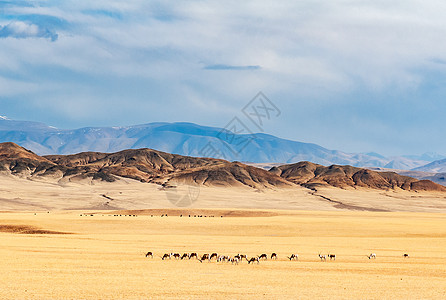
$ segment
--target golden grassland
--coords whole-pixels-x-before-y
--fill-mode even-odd
[[[172,216],[176,212],[169,210],[153,210],[147,213],[140,211],[137,217],[125,215],[132,212],[94,212],[93,216],[80,215],[91,211],[11,212],[0,213],[0,299],[107,299],[111,298],[154,299],[385,299],[446,299],[446,215],[431,213],[361,212],[341,211],[263,211],[257,215],[255,210],[238,210],[235,217],[230,217],[226,209],[197,211],[216,217],[196,218]],[[200,254],[214,252],[230,255],[244,253],[250,256],[275,252],[280,256],[277,261],[266,260],[252,265],[243,262],[238,265],[227,263],[170,260],[162,261],[160,255],[171,252],[196,252]],[[337,254],[336,261],[320,262],[318,252]],[[299,261],[290,261],[285,257],[292,253],[299,253]],[[156,256],[152,259],[143,256],[148,251],[153,251]],[[372,252],[377,254],[376,260],[365,257]],[[411,258],[403,259],[402,253],[409,253]],[[184,215],[198,212],[184,210]],[[166,212],[169,217],[159,217]]]

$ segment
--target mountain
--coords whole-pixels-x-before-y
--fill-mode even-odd
[[[445,173],[446,171],[446,159],[441,159],[443,160],[438,160],[420,167],[415,168],[412,170],[417,171],[429,172],[438,173]]]
[[[325,185],[339,188],[352,187],[360,187],[385,190],[398,188],[413,191],[437,191],[446,192],[446,188],[427,180],[419,180],[389,172],[379,172],[348,166],[341,166],[335,165],[327,167],[308,162],[303,162],[275,167],[268,171],[238,162],[231,162],[220,159],[208,158],[199,158],[177,155],[149,149],[131,149],[113,153],[88,152],[71,155],[53,155],[41,157],[28,150],[13,143],[0,143],[0,174],[19,176],[34,180],[48,178],[61,182],[71,181],[94,180],[113,182],[121,177],[134,179],[143,182],[154,183],[166,188],[172,188],[180,184],[187,184],[226,187],[247,187],[255,189],[288,188],[298,185],[311,188],[317,185]]]
[[[420,180],[406,176],[402,176],[393,172],[379,172],[348,166],[344,166],[334,165],[327,167],[308,162],[302,162],[294,164],[286,165],[271,168],[270,172],[296,184],[302,185],[311,188],[320,185],[327,185],[341,188],[358,187],[387,190],[392,189],[401,189],[411,191],[437,191],[446,192],[446,187],[440,185],[428,180]]]
[[[315,144],[292,141],[261,133],[253,134],[234,134],[220,128],[201,126],[190,123],[154,123],[125,127],[90,127],[72,130],[63,130],[48,126],[42,123],[10,120],[6,118],[0,118],[0,142],[12,142],[31,150],[40,155],[62,155],[84,152],[116,152],[127,149],[149,148],[170,153],[198,157],[205,156],[225,159],[231,161],[238,161],[258,163],[292,163],[305,160],[324,165],[338,164],[362,167],[389,167],[403,169],[410,169],[424,165],[430,162],[406,157],[399,157],[387,158],[376,153],[363,154],[348,153],[335,150],[330,150]]]
[[[441,160],[446,158],[446,156],[433,152],[428,152],[421,155],[404,155],[403,157],[415,160],[427,161],[431,161],[432,162],[437,160]]]

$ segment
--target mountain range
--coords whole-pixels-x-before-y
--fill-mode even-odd
[[[55,180],[60,183],[88,180],[90,182],[95,180],[113,182],[123,178],[128,178],[144,182],[157,184],[166,189],[173,188],[180,184],[228,187],[246,187],[258,190],[267,189],[290,188],[297,185],[314,190],[319,186],[329,186],[339,188],[366,188],[382,190],[393,190],[446,192],[446,187],[440,185],[428,180],[420,180],[390,172],[377,172],[365,169],[348,166],[333,165],[328,167],[308,162],[303,162],[275,167],[268,171],[238,162],[231,162],[221,159],[192,157],[173,154],[145,148],[139,149],[129,149],[114,153],[87,152],[70,155],[58,155],[40,156],[14,143],[0,143],[0,173],[5,176],[17,176],[31,180],[48,179]]]
[[[386,157],[376,153],[351,153],[335,150],[330,150],[315,144],[292,141],[261,133],[249,134],[233,134],[227,130],[221,128],[201,126],[191,123],[153,123],[124,127],[89,127],[71,130],[60,129],[36,122],[11,120],[5,117],[0,117],[0,142],[12,142],[31,150],[39,155],[64,155],[85,152],[105,152],[110,153],[128,149],[149,148],[174,154],[198,157],[211,157],[220,158],[230,161],[237,161],[259,163],[293,163],[301,161],[308,161],[328,166],[333,164],[348,165],[359,167],[378,167],[408,170],[426,165],[437,159],[442,159],[446,157],[435,154],[425,154],[421,156],[410,156]]]

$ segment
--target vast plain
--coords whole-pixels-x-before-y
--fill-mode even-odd
[[[0,214],[1,241],[0,250],[0,298],[9,299],[106,299],[110,298],[153,299],[260,299],[444,299],[446,295],[446,237],[445,214],[339,211],[226,210],[182,210],[179,217],[180,210],[156,209],[148,211],[129,212],[93,211],[8,212]],[[250,256],[275,252],[279,255],[277,261],[268,260],[248,265],[245,260],[238,265],[194,260],[161,260],[160,255],[172,252],[219,253],[229,255],[244,253]],[[321,262],[317,253],[329,253],[337,254],[337,260]],[[291,261],[286,258],[292,253],[299,253],[299,261]],[[154,259],[144,257],[147,250],[154,253]],[[377,259],[366,258],[372,252],[376,253]],[[192,217],[199,213],[204,217]],[[401,257],[408,252],[409,258]]]
[[[446,199],[442,192],[428,192],[320,187],[317,191],[298,186],[259,190],[242,187],[198,187],[178,186],[174,189],[165,189],[159,185],[124,178],[112,183],[88,179],[77,181],[52,180],[47,178],[25,178],[5,175],[0,178],[0,299],[109,299],[113,298],[150,299],[357,299],[444,299],[446,294]],[[186,260],[160,260],[163,253],[216,253],[233,256],[240,252],[250,257],[265,253],[277,253],[279,259],[250,264],[243,260],[238,265],[225,262]],[[336,254],[336,260],[320,261],[319,254]],[[294,253],[299,255],[299,261],[291,261],[286,257]],[[153,258],[144,257],[149,250],[155,254]],[[376,253],[376,259],[368,259],[369,253]],[[410,258],[402,258],[405,252]]]

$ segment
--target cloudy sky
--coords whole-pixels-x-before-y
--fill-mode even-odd
[[[0,114],[14,119],[39,121],[61,128],[74,128],[90,126],[119,126],[162,121],[185,121],[205,125],[222,127],[235,116],[243,116],[241,109],[261,90],[282,112],[280,116],[265,123],[265,132],[289,139],[317,143],[328,148],[352,152],[378,152],[386,155],[419,154],[426,152],[446,153],[445,123],[446,105],[446,2],[441,0],[373,0],[211,1],[139,1],[87,0],[0,1]]]

